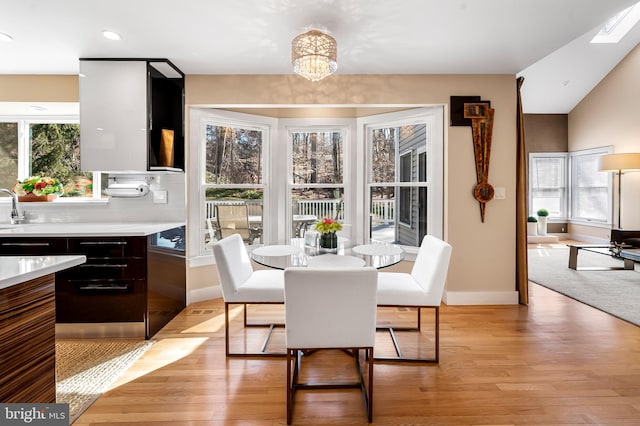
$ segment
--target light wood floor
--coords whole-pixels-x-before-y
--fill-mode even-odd
[[[531,283],[529,306],[442,306],[441,311],[441,362],[437,365],[375,365],[374,425],[395,425],[640,425],[640,328]],[[146,425],[153,424],[182,425],[285,425],[285,359],[226,359],[224,355],[223,304],[220,299],[191,305],[155,337],[157,343],[105,394],[100,397],[74,425],[111,424]],[[356,391],[334,391],[298,392],[293,424],[308,425],[332,424],[347,425],[366,425],[366,417],[360,394]],[[303,365],[309,374],[345,372],[342,361],[349,363],[344,354],[318,353],[308,358]],[[245,338],[235,340],[235,345],[259,346],[261,330],[251,330]],[[388,349],[388,338],[380,332],[376,350],[380,354]],[[389,312],[391,317],[404,322],[409,312]],[[269,315],[265,306],[252,313],[252,318]],[[280,330],[271,347],[277,350],[283,341]],[[414,332],[404,343],[408,349],[416,345]],[[424,315],[425,330],[429,330],[430,315]],[[422,340],[431,343],[429,333],[423,332]],[[238,315],[234,328],[239,330]]]

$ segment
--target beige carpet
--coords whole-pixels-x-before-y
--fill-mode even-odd
[[[112,340],[94,339],[80,339],[76,340],[56,339],[56,383],[57,403],[69,403],[69,409],[70,423],[72,423],[154,343],[152,341],[121,339]]]

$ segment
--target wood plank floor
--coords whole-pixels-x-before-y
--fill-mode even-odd
[[[530,306],[442,306],[441,311],[441,362],[437,365],[374,365],[374,425],[640,425],[640,328],[539,286],[530,284]],[[226,359],[224,353],[223,304],[220,299],[191,305],[153,338],[158,341],[110,390],[99,398],[74,425],[286,425],[284,359]],[[366,415],[359,391],[298,392],[294,414],[294,425],[366,425]],[[308,358],[303,365],[309,375],[348,373],[344,366],[353,366],[341,353],[317,353]],[[251,329],[247,335],[234,341],[234,345],[259,347],[264,329]],[[262,306],[251,314],[251,318],[280,315],[271,308]],[[430,315],[424,315],[423,342],[430,344]],[[380,354],[388,349],[387,336],[379,332],[377,350]],[[389,320],[407,321],[409,312],[388,312]],[[282,349],[283,337],[280,329],[269,348]],[[403,349],[417,346],[414,334],[403,342]],[[238,315],[233,328],[239,330]]]

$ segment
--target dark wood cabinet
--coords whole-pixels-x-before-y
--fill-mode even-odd
[[[0,402],[5,403],[54,403],[56,399],[55,376],[55,348],[54,275],[51,274],[0,290]]]
[[[144,322],[146,339],[152,336],[186,306],[186,265],[183,251],[160,248],[155,245],[153,236],[135,237],[5,238],[0,238],[0,255],[82,254],[87,257],[86,263],[57,273],[55,286],[56,296],[56,322],[60,324],[91,323]]]

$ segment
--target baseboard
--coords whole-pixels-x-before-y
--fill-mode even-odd
[[[187,305],[194,303],[223,297],[222,296],[221,286],[211,286],[209,287],[201,288],[188,291]]]
[[[463,292],[449,291],[444,294],[443,302],[447,305],[517,305],[519,302],[519,295],[517,291],[509,292]]]

